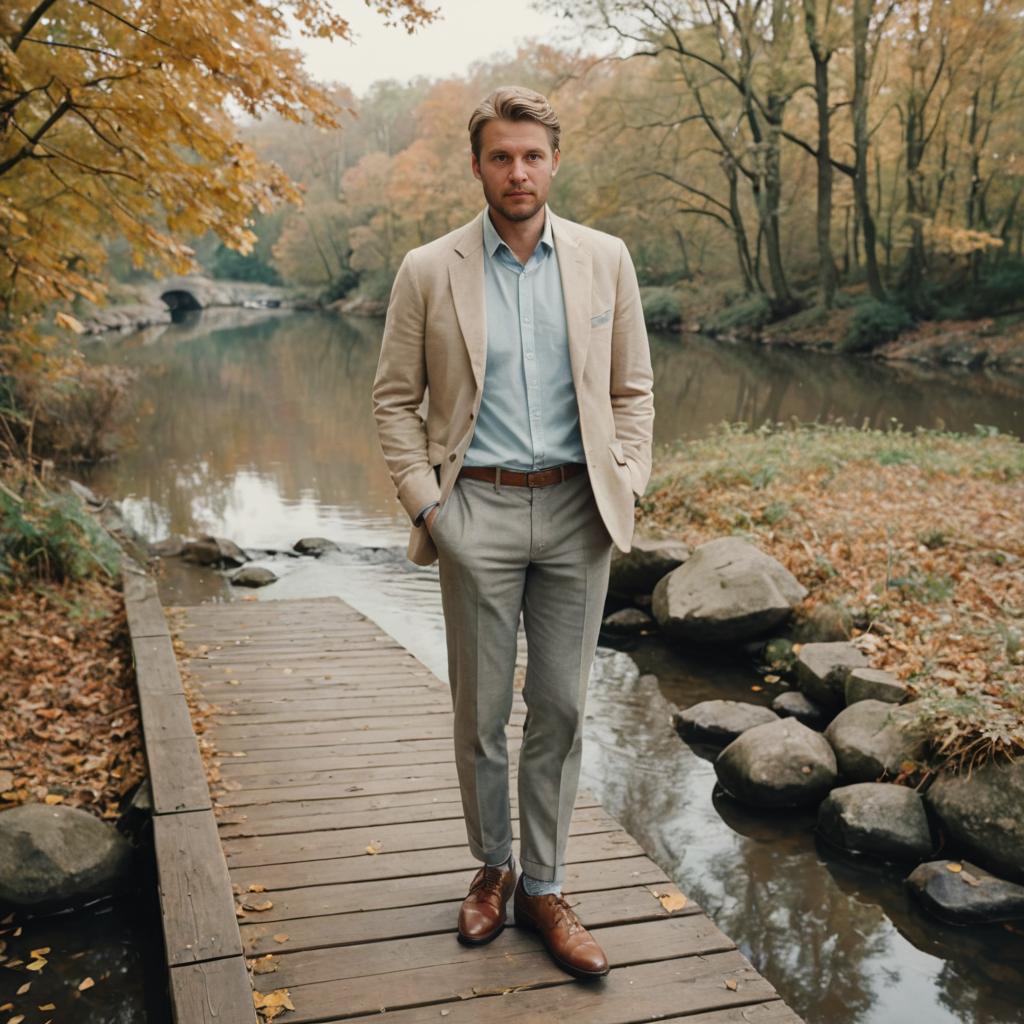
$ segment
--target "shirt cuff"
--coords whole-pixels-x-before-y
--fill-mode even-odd
[[[419,526],[423,523],[425,514],[432,508],[439,505],[440,501],[432,501],[420,509],[413,521],[414,526]]]

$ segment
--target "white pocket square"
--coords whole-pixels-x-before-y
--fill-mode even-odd
[[[591,326],[594,327],[602,325],[610,320],[612,315],[612,310],[610,309],[590,318]]]

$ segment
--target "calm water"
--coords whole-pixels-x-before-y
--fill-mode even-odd
[[[591,688],[583,781],[693,899],[698,901],[809,1024],[902,1024],[906,1021],[994,1024],[1024,1023],[1024,937],[1005,928],[954,930],[927,919],[907,901],[900,872],[844,861],[816,845],[811,817],[795,815],[756,816],[715,795],[710,755],[681,743],[669,724],[672,710],[714,696],[750,699],[747,665],[690,663],[656,641],[646,641],[630,654],[657,681],[625,672],[603,673]],[[261,320],[231,312],[90,345],[90,358],[144,368],[136,446],[86,479],[103,494],[119,499],[126,518],[148,538],[215,532],[247,547],[283,552],[303,535],[365,545],[404,545],[408,525],[380,459],[368,394],[377,359],[380,323],[294,313]],[[841,418],[851,423],[922,425],[969,431],[979,423],[1024,435],[1024,381],[922,367],[892,368],[865,361],[655,336],[657,442],[702,435],[714,422]],[[400,564],[364,564],[343,553],[317,560],[270,554],[260,560],[283,578],[254,594],[263,599],[336,594],[373,617],[445,678],[443,633],[435,569],[411,570]],[[169,562],[161,590],[167,604],[234,599],[220,574]],[[89,1021],[142,1021],[142,1010],[132,1017],[93,1015]]]

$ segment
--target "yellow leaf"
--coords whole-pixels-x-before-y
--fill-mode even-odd
[[[674,893],[662,893],[658,898],[665,910],[671,913],[681,910],[687,905],[687,899],[682,893],[676,892]]]
[[[62,794],[48,793],[44,798],[45,804],[52,805],[58,804],[62,802],[64,798]]]
[[[248,892],[257,892],[259,893],[267,891],[264,885],[257,883],[253,883],[248,886]]]
[[[279,943],[283,943],[288,940],[289,936],[285,933],[278,933],[273,936],[274,940]]]
[[[78,991],[83,991],[88,989],[94,986],[95,982],[91,977],[86,977],[78,986]]]
[[[32,982],[27,982],[20,986],[16,991],[16,995],[22,995],[29,991],[31,987]]]
[[[957,863],[947,863],[946,867],[948,871],[955,873],[959,873],[963,870],[961,864]]]
[[[378,840],[373,840],[366,848],[366,854],[376,855],[382,850],[382,842]]]
[[[725,982],[725,987],[731,991],[736,991],[738,987],[737,981],[733,979],[727,979]]]
[[[51,947],[39,947],[41,948],[34,949],[30,951],[33,958],[40,958],[44,956],[51,951]]]
[[[35,971],[39,971],[46,966],[47,962],[45,959],[38,959],[26,964],[26,970]]]
[[[272,901],[268,900],[258,903],[251,903],[247,902],[243,904],[244,908],[247,910],[260,912],[272,909],[273,905]]]
[[[55,317],[56,323],[60,326],[70,330],[77,334],[83,334],[85,331],[85,327],[78,319],[71,315],[64,312],[58,312]]]

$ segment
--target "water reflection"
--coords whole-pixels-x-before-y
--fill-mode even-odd
[[[808,815],[756,816],[716,792],[712,765],[679,739],[670,722],[674,709],[714,696],[769,702],[772,692],[753,693],[747,665],[690,661],[650,638],[632,652],[645,675],[619,670],[604,672],[590,690],[582,781],[736,942],[810,1024],[892,1024],[913,1020],[994,1024],[1024,1023],[1024,941],[1007,929],[954,929],[932,922],[908,904],[899,873],[851,864],[818,849]],[[96,470],[88,480],[102,493],[121,499],[125,516],[148,538],[212,531],[248,547],[285,550],[303,535],[321,535],[342,543],[404,546],[408,526],[380,456],[368,397],[378,353],[380,323],[310,315],[222,314],[93,344],[89,356],[144,368],[137,447]],[[971,430],[976,421],[1024,435],[1024,380],[926,367],[891,367],[863,360],[658,336],[653,339],[659,443],[702,435],[713,422],[838,418],[880,426],[894,416],[905,424]],[[271,554],[260,560],[282,576],[276,584],[251,595],[261,600],[336,594],[374,618],[445,679],[444,641],[435,571],[394,564],[366,565],[332,554],[318,560]],[[235,599],[222,574],[170,561],[160,589],[166,603]]]

